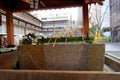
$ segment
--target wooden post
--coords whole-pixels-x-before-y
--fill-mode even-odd
[[[84,36],[85,36],[89,35],[89,21],[88,8],[88,4],[84,4],[83,7],[82,11],[83,9],[82,13],[83,11],[83,30]]]
[[[6,23],[7,33],[7,37],[8,45],[14,45],[14,32],[13,21],[13,17],[12,12],[8,11],[6,11]]]

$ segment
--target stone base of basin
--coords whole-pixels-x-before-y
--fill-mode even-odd
[[[42,66],[43,62],[42,60],[44,60],[42,49],[42,46],[27,45],[25,45],[23,46],[18,46],[17,53],[18,51],[18,57],[21,70],[22,69],[32,69],[30,70],[34,69],[32,70],[37,69],[42,69],[43,64]]]
[[[104,44],[80,44],[82,43],[76,44],[77,43],[73,44],[73,43],[68,44],[62,43],[64,44],[56,44],[55,47],[52,47],[52,44],[39,46],[27,45],[29,46],[19,46],[18,48],[18,52],[20,64],[20,68],[23,69],[35,69],[52,70],[73,70],[90,71],[101,71],[103,70],[104,58],[105,48]]]
[[[16,63],[18,59],[17,60],[17,55],[15,50],[14,52],[10,52],[2,54],[0,54],[0,69],[12,69],[16,68]]]
[[[98,71],[94,71],[96,72],[92,71],[64,71],[56,70],[58,71],[48,70],[0,70],[0,79],[3,80],[120,80],[120,73],[108,73],[100,71],[100,72]]]

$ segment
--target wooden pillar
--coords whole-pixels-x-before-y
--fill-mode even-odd
[[[30,3],[30,1],[28,0],[21,0],[27,3]]]
[[[83,30],[84,36],[85,36],[89,35],[89,21],[88,8],[88,4],[84,4],[83,7],[82,11],[83,9],[82,13],[83,11]]]
[[[13,13],[9,11],[6,11],[6,23],[7,33],[7,37],[8,45],[14,45],[14,33],[13,20],[13,14],[12,16]]]

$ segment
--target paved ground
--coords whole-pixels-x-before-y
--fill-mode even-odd
[[[106,54],[110,55],[119,59],[120,59],[120,42],[106,42],[108,43],[103,43],[105,44],[105,48]]]
[[[104,50],[109,51],[120,51],[120,42],[109,42],[105,43],[105,45],[106,49]]]

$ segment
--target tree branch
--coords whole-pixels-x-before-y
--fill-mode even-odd
[[[106,13],[109,7],[108,5],[107,8],[106,7],[104,14],[103,12],[103,17],[101,18],[100,27],[100,29],[102,25],[105,18]]]

